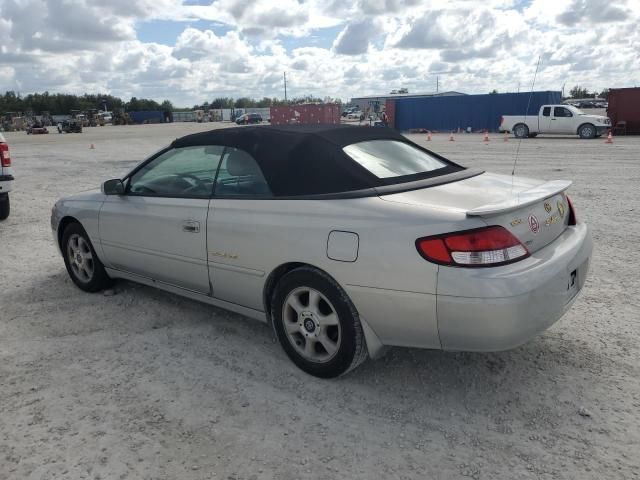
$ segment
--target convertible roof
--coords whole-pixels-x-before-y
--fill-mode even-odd
[[[399,182],[397,179],[380,179],[356,162],[342,151],[344,146],[364,141],[385,139],[414,144],[393,129],[385,128],[360,127],[344,125],[304,125],[262,126],[251,126],[216,129],[186,136],[175,140],[172,144],[174,148],[208,145],[219,145],[241,149],[251,154],[257,161],[275,197],[328,194],[368,189]],[[453,172],[462,168],[446,160],[441,159],[451,166],[446,169]],[[434,175],[434,171],[416,178],[403,179],[407,181]],[[449,172],[436,172],[440,174]]]

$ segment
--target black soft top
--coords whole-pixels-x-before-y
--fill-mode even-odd
[[[259,165],[274,195],[282,197],[329,194],[358,191],[394,184],[409,182],[460,171],[465,169],[411,142],[393,129],[342,125],[293,125],[273,126],[269,125],[216,129],[186,136],[175,140],[171,146],[175,148],[208,145],[218,145],[238,148],[251,154]],[[394,140],[410,144],[442,160],[447,167],[425,173],[382,179],[377,177],[355,161],[341,150],[346,146],[365,140]]]

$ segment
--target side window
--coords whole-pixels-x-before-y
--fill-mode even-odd
[[[544,107],[543,110],[543,116],[548,117],[550,116],[551,108],[552,107]]]
[[[265,179],[259,166],[253,157],[243,150],[229,147],[225,151],[218,173],[214,193],[217,196],[228,196],[251,197],[271,196],[272,193]]]
[[[572,116],[571,112],[567,109],[563,107],[554,107],[554,116],[557,117],[572,117]]]
[[[130,179],[126,192],[133,195],[148,196],[166,196],[192,198],[209,198],[212,192],[215,173],[224,150],[223,146],[198,146],[173,149],[162,154],[137,171]]]

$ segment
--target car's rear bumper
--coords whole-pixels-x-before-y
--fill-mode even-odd
[[[10,192],[13,188],[14,177],[11,175],[0,175],[0,194],[2,194]]]
[[[439,272],[437,303],[438,329],[443,350],[494,351],[510,349],[524,343],[559,320],[572,304],[585,282],[592,250],[592,242],[589,230],[585,223],[568,228],[559,238],[523,261],[501,267],[474,269],[441,268]],[[573,279],[575,285],[568,288]]]

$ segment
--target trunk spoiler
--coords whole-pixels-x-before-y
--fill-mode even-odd
[[[572,182],[564,180],[558,180],[554,181],[550,181],[527,190],[514,194],[511,198],[499,203],[487,204],[470,210],[466,212],[466,216],[487,216],[501,214],[516,210],[536,203],[540,201],[553,196],[566,190],[571,186]]]

